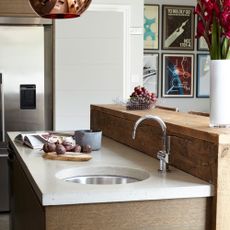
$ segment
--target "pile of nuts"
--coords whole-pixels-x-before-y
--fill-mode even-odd
[[[92,151],[92,149],[90,145],[87,145],[81,146],[70,141],[65,140],[60,143],[59,141],[58,141],[54,143],[48,142],[48,141],[44,144],[42,149],[45,153],[52,152],[56,152],[57,155],[64,154],[67,152],[72,152],[81,153],[79,152],[86,153],[91,153]]]

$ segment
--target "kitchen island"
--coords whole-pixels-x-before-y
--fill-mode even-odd
[[[130,135],[133,129],[134,124],[141,116],[150,115],[159,116],[165,123],[167,127],[167,135],[171,136],[171,143],[170,164],[196,177],[198,177],[214,185],[215,191],[214,196],[211,200],[212,217],[211,218],[212,221],[210,229],[215,230],[229,230],[230,222],[229,214],[230,212],[230,172],[229,168],[230,162],[230,128],[209,128],[209,118],[207,117],[191,114],[171,111],[155,108],[148,110],[137,111],[133,110],[127,110],[124,106],[112,104],[114,105],[91,105],[91,129],[102,129],[104,135],[140,151],[156,158],[158,150],[162,148],[162,130],[158,123],[151,120],[146,120],[138,129],[135,141],[133,141]]]
[[[214,195],[212,185],[204,181],[194,177],[182,171],[172,167],[170,173],[166,174],[162,174],[158,172],[159,162],[153,158],[129,147],[119,143],[109,138],[103,137],[102,148],[98,151],[92,151],[92,160],[85,162],[73,162],[49,160],[42,158],[43,151],[37,150],[33,150],[14,142],[14,138],[19,133],[13,132],[8,133],[11,164],[12,200],[12,225],[15,230],[21,229],[26,230],[61,229],[70,230],[79,229],[84,230],[88,229],[113,230],[123,229],[131,230],[164,229],[177,230],[179,225],[181,230],[201,230],[209,229],[210,225],[210,197]],[[97,169],[110,170],[118,169],[118,171],[126,170],[143,175],[143,180],[133,183],[127,184],[105,185],[87,185],[67,182],[60,178],[60,175],[68,177],[68,171],[72,170],[77,168],[78,172],[88,172],[89,174]]]

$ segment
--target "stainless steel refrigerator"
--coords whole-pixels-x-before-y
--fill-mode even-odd
[[[6,131],[23,131],[46,130],[52,130],[52,43],[52,35],[50,26],[45,25],[41,23],[21,23],[15,22],[1,23],[0,17],[0,212],[9,211],[9,170],[7,162],[8,153],[7,152]]]

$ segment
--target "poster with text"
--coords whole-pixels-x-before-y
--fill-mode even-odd
[[[162,97],[193,97],[193,83],[194,79],[193,72],[193,54],[163,54],[162,85]]]
[[[159,41],[158,43],[159,35],[159,5],[150,5],[146,4],[148,5],[144,5],[144,49],[159,49]]]
[[[167,5],[163,5],[163,25],[162,32],[163,30],[162,43],[162,48],[172,50],[172,49],[181,50],[194,50],[194,7],[192,6],[182,6],[170,5],[172,6]]]

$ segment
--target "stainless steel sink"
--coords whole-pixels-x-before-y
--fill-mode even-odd
[[[123,184],[132,183],[140,181],[139,179],[131,177],[124,176],[110,175],[87,175],[83,176],[78,176],[64,179],[66,180],[64,181],[70,182],[84,184]]]
[[[109,185],[124,184],[133,183],[145,180],[149,177],[149,173],[146,172],[138,169],[122,167],[109,166],[107,167],[80,167],[70,168],[59,171],[56,175],[57,178],[62,180],[66,182],[70,182],[74,183],[92,185]]]

